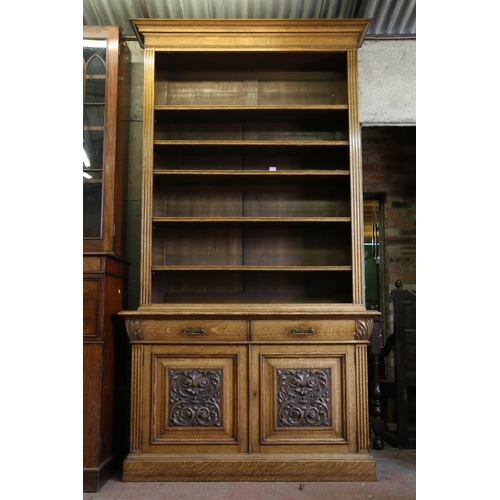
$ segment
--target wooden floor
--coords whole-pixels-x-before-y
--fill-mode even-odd
[[[384,450],[371,450],[377,464],[377,481],[369,483],[321,482],[306,482],[302,483],[286,482],[189,482],[123,483],[119,474],[115,475],[96,493],[83,493],[83,500],[218,500],[329,500],[339,499],[354,500],[379,499],[410,500],[416,498],[416,450],[400,450],[386,446]]]

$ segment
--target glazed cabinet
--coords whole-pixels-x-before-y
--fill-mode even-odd
[[[128,71],[130,56],[117,27],[96,27],[84,26],[83,33],[83,490],[92,492],[97,491],[123,459],[123,443],[129,441],[116,417],[118,410],[123,414],[127,399],[126,370],[128,345],[121,340],[117,330],[116,314],[124,308],[126,264],[123,253],[123,193],[128,127],[127,105],[128,99]]]
[[[136,311],[122,311],[132,349],[130,452],[123,465],[124,481],[376,480],[375,463],[368,450],[366,348],[377,312],[365,310],[364,296],[360,134],[357,107],[357,52],[368,26],[368,20],[188,20],[138,19],[131,20],[144,51],[143,170],[140,306]]]

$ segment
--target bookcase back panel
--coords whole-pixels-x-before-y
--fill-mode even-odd
[[[244,264],[250,266],[350,266],[350,247],[345,244],[345,235],[349,230],[349,226],[334,226],[326,225],[320,231],[313,225],[291,225],[293,226],[261,227],[246,227],[244,235]]]
[[[153,138],[158,141],[202,141],[206,140],[215,141],[221,140],[230,141],[348,141],[348,117],[347,112],[343,110],[328,114],[323,112],[309,113],[284,112],[271,114],[267,113],[235,113],[223,112],[215,113],[211,112],[198,112],[168,113],[156,114],[157,121]]]
[[[217,303],[223,301],[237,302],[237,297],[242,295],[243,287],[243,274],[240,272],[227,272],[195,271],[177,272],[174,271],[170,272],[154,272],[152,279],[152,303],[171,303],[175,302],[182,303]]]
[[[155,84],[155,105],[200,106],[219,106],[239,104],[243,105],[243,81],[201,81],[193,80],[175,81],[171,80],[165,81],[161,80],[157,80]],[[191,74],[184,77],[192,78]]]
[[[282,154],[274,148],[270,148],[268,154],[254,154],[250,153],[244,156],[243,161],[243,168],[246,170],[268,170],[273,166],[277,171],[300,170],[349,170],[348,147],[336,147],[334,151],[323,151],[311,150],[307,153],[299,152],[287,154]]]
[[[177,186],[158,186],[155,190],[153,205],[153,217],[203,217],[207,218],[214,217],[239,217],[242,215],[243,199],[243,194],[242,190],[234,189],[223,189],[220,187],[213,187],[209,186],[205,188],[191,189],[183,189]]]
[[[159,106],[163,105],[176,106],[288,106],[313,105],[347,105],[347,84],[345,75],[339,74],[320,73],[308,74],[304,73],[278,74],[272,74],[248,76],[254,79],[248,80],[244,79],[246,75],[234,74],[231,80],[216,80],[221,75],[213,74],[214,80],[195,80],[192,74],[170,74],[166,76],[174,79],[155,81],[155,104]],[[222,77],[227,78],[228,74]]]
[[[313,116],[311,119],[295,120],[291,118],[285,121],[252,121],[243,123],[243,140],[262,141],[344,141],[348,140],[347,126],[347,119],[343,123],[332,120],[323,120]]]
[[[153,242],[152,265],[157,266],[165,266],[180,265],[184,266],[193,265],[203,266],[210,265],[241,265],[243,260],[242,236],[243,232],[241,227],[233,226],[214,227],[210,225],[182,227],[173,225],[165,228],[154,228]]]
[[[348,303],[352,301],[352,297],[349,291],[352,273],[348,271],[331,273],[305,272],[290,273],[277,271],[231,271],[219,272],[203,270],[205,271],[177,271],[155,272],[152,280],[153,286],[152,303],[159,303],[295,303]]]
[[[156,154],[154,157],[154,170],[243,170],[243,156],[240,151],[234,151],[234,153],[216,148],[202,148],[198,147],[195,149],[191,147],[170,147],[166,148],[156,148]]]
[[[332,52],[305,54],[301,53],[268,54],[246,53],[245,55],[229,53],[189,53],[190,65],[182,54],[158,52],[156,56],[155,79],[155,105],[186,106],[285,106],[347,104],[348,100],[347,85],[347,65],[345,52]]]
[[[161,227],[155,226],[153,237],[152,266],[325,266],[350,266],[351,252],[350,245],[345,242],[350,230],[350,224],[322,224],[319,231],[317,224],[269,225],[254,224],[242,225],[206,225],[192,224],[188,226],[168,225]]]
[[[153,217],[207,218],[222,217],[246,217],[250,218],[263,217],[350,217],[350,208],[348,178],[342,177],[327,184],[324,180],[318,180],[318,186],[309,182],[304,185],[287,182],[278,178],[264,186],[257,184],[219,184],[209,177],[203,185],[183,185],[171,183],[155,186],[153,200]]]
[[[154,140],[174,140],[207,141],[228,140],[239,141],[243,140],[243,123],[237,119],[227,119],[223,121],[215,119],[209,123],[203,120],[203,116],[199,116],[197,120],[194,116],[192,122],[184,121],[185,122],[158,123],[155,128]]]
[[[268,171],[273,167],[276,171],[301,170],[307,171],[320,170],[349,170],[349,146],[337,146],[328,150],[303,146],[297,148],[273,146],[245,148],[241,147],[237,149],[226,146],[223,150],[217,146],[170,146],[161,146],[155,147],[154,170],[263,170]]]
[[[260,191],[246,192],[244,198],[244,215],[247,217],[349,217],[350,213],[350,206],[348,196],[340,194],[336,196],[335,190],[322,191],[316,190],[292,190],[286,191],[262,190]]]
[[[332,51],[300,52],[259,52],[245,51],[245,53],[226,51],[214,52],[194,51],[190,50],[188,56],[182,52],[157,51],[155,55],[156,69],[156,80],[162,79],[162,74],[166,75],[165,79],[174,80],[173,75],[187,72],[198,75],[198,79],[203,79],[206,74],[218,73],[217,79],[225,79],[223,75],[239,73],[249,75],[262,74],[270,74],[284,72],[302,72],[313,73],[326,71],[347,73],[347,59],[345,50],[336,50],[332,47]]]

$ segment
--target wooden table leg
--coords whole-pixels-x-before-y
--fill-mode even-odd
[[[382,450],[384,447],[383,435],[384,427],[384,420],[383,418],[384,414],[383,403],[380,384],[380,363],[379,365],[380,355],[372,353],[373,373],[373,386],[371,403],[370,404],[372,420],[372,429],[374,434],[373,443],[373,448],[377,450]]]
[[[380,330],[380,322],[375,320],[371,340],[372,372],[372,391],[370,403],[370,413],[372,430],[374,434],[373,444],[372,445],[375,450],[382,450],[384,447],[383,435],[384,429],[384,412],[381,385],[380,384],[380,359],[381,353]]]

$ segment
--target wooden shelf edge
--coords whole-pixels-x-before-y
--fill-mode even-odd
[[[204,140],[200,141],[192,140],[153,140],[153,146],[253,146],[251,147],[274,146],[302,147],[307,146],[327,147],[338,146],[349,146],[349,140],[335,141],[296,141],[292,140],[286,141],[254,141],[250,140],[246,141],[242,140]]]
[[[381,315],[378,311],[367,310],[362,304],[314,303],[307,304],[293,303],[284,304],[252,303],[245,304],[239,303],[230,304],[226,303],[195,304],[169,303],[167,304],[143,304],[135,311],[126,310],[119,312],[121,316],[130,317],[174,316],[178,315],[228,316],[244,316],[248,317],[269,316],[322,316],[330,318],[338,317],[345,318],[374,318]]]
[[[298,171],[288,170],[278,170],[274,171],[262,170],[167,170],[153,169],[153,175],[158,176],[214,176],[267,176],[296,177],[325,176],[323,177],[349,176],[351,172],[347,169],[331,170],[314,170],[308,171],[302,170]]]
[[[160,272],[163,271],[266,271],[307,272],[314,272],[318,271],[327,272],[344,272],[352,271],[352,266],[260,266],[230,265],[226,266],[194,265],[176,265],[174,266],[151,266],[151,270]]]
[[[152,221],[155,223],[277,223],[275,222],[284,223],[347,223],[351,222],[351,217],[153,217]]]
[[[209,111],[211,110],[222,111],[226,110],[231,111],[245,111],[249,110],[256,111],[264,111],[268,110],[277,111],[325,111],[348,110],[348,104],[347,104],[301,105],[219,105],[154,105],[154,111]]]

